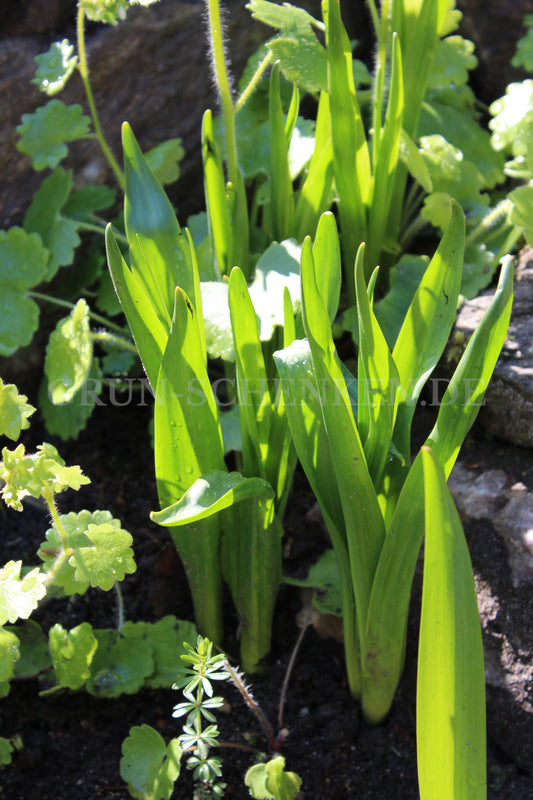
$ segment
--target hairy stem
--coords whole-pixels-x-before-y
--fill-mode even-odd
[[[75,306],[75,304],[50,295],[34,291],[28,291],[27,295],[36,299],[42,300],[72,310]],[[89,317],[96,322],[124,336],[124,329],[120,326],[103,317],[96,313],[89,311]]]

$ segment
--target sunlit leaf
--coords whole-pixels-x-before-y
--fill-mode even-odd
[[[98,645],[96,638],[93,633],[92,627],[87,621],[70,630],[65,630],[61,624],[57,623],[49,630],[49,643],[57,684],[61,686],[76,690],[81,688],[90,675],[90,665]]]
[[[489,122],[489,126],[492,131],[492,144],[496,151],[510,149],[514,156],[527,155],[527,151],[533,140],[533,79],[527,79],[519,83],[512,83],[507,86],[505,95],[492,103],[489,107],[489,111],[493,118]]]
[[[44,375],[38,398],[40,411],[43,416],[47,429],[50,434],[59,436],[63,441],[76,437],[80,431],[84,428],[96,405],[105,402],[99,399],[103,387],[102,378],[102,372],[99,366],[98,359],[94,358],[89,373],[85,382],[68,403],[61,405],[55,405],[51,402],[47,379]]]
[[[37,567],[28,572],[21,578],[20,574],[22,565],[22,561],[8,561],[0,570],[0,627],[8,622],[14,623],[18,618],[27,619],[36,608],[39,602],[46,595],[46,575]]]
[[[126,18],[126,14],[129,6],[127,0],[80,0],[79,6],[83,11],[88,20],[114,25]]]
[[[9,692],[9,680],[13,677],[15,669],[15,664],[20,658],[19,640],[15,633],[7,630],[4,628],[0,628],[0,698],[6,696]]]
[[[93,356],[93,349],[89,321],[89,311],[86,301],[82,298],[77,303],[70,314],[59,322],[50,336],[47,347],[44,367],[48,382],[48,392],[52,403],[58,405],[70,402],[86,381],[92,364]]]
[[[429,78],[428,89],[441,89],[451,86],[456,87],[467,82],[468,78],[468,72],[476,68],[478,61],[474,54],[475,47],[474,43],[458,35],[452,35],[438,42],[432,67]]]
[[[21,430],[29,428],[29,423],[28,418],[37,410],[27,402],[27,396],[18,393],[17,387],[13,384],[5,384],[0,377],[0,435],[5,435],[14,441],[19,437]]]
[[[149,167],[159,182],[164,185],[171,184],[178,180],[180,173],[179,162],[183,159],[185,152],[182,146],[182,140],[179,138],[173,138],[163,142],[145,153],[146,160]]]
[[[34,77],[32,83],[37,84],[40,90],[51,96],[56,94],[63,89],[70,76],[76,68],[78,61],[77,55],[72,55],[75,47],[66,39],[52,44],[47,52],[36,57],[36,62],[38,66]]]
[[[515,54],[511,60],[511,65],[517,68],[522,67],[528,72],[533,72],[533,14],[526,14],[523,20],[523,24],[527,27],[527,33],[521,38],[517,42]]]
[[[67,147],[65,143],[84,137],[90,132],[90,118],[84,115],[81,105],[72,105],[67,107],[62,101],[52,100],[32,114],[23,114],[22,123],[16,128],[21,138],[17,145],[19,151],[31,157],[34,169],[39,171],[48,167],[54,169],[67,154]]]
[[[151,646],[144,639],[135,639],[124,637],[117,631],[104,629],[93,631],[98,643],[98,647],[90,664],[91,675],[86,684],[86,690],[91,694],[100,697],[117,697],[123,694],[134,694],[141,688],[146,678],[152,674],[154,670],[153,652]]]
[[[141,800],[169,800],[180,771],[181,748],[178,739],[172,739],[167,746],[164,740],[156,730],[148,725],[144,724],[130,729],[129,737],[122,743],[122,758],[120,762],[120,775],[127,782],[130,795]]]

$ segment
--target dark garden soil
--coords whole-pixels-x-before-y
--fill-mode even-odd
[[[333,638],[321,638],[312,627],[306,631],[290,683],[282,722],[288,733],[282,752],[288,768],[303,778],[301,797],[307,800],[408,800],[418,798],[416,770],[415,715],[417,612],[420,580],[418,574],[413,595],[406,668],[393,708],[383,724],[372,728],[363,721],[359,706],[349,698],[344,672],[342,645]],[[179,698],[174,691],[148,691],[114,700],[105,700],[75,692],[40,699],[37,679],[15,684],[0,706],[2,735],[16,738],[19,744],[12,763],[0,776],[0,797],[4,800],[125,800],[130,797],[119,772],[121,745],[131,726],[149,723],[168,739],[181,732],[170,711]],[[191,619],[191,606],[184,576],[166,531],[149,522],[148,512],[157,505],[148,428],[149,408],[123,407],[98,407],[78,442],[56,443],[67,464],[80,464],[93,483],[79,492],[61,496],[61,511],[108,508],[133,535],[138,571],[123,583],[127,619],[154,621],[166,613]],[[224,692],[229,706],[219,715],[221,739],[234,745],[223,749],[226,797],[238,800],[249,796],[242,779],[255,754],[235,746],[268,749],[255,719],[231,687]],[[280,593],[274,628],[272,663],[268,673],[253,680],[255,697],[277,730],[277,706],[285,671],[299,632],[296,618],[303,604],[298,589],[284,585]],[[312,510],[313,498],[302,475],[297,475],[285,523],[285,572],[301,576],[328,543],[326,534]],[[11,558],[22,558],[25,563],[37,563],[35,553],[48,523],[45,512],[29,504],[22,514],[0,510],[0,555],[2,563]],[[58,621],[68,628],[87,620],[97,627],[113,627],[116,615],[114,592],[89,591],[84,597],[52,601],[35,616],[45,627]],[[490,733],[495,722],[489,693],[489,799],[533,800],[533,778],[517,766],[512,757]],[[489,438],[479,427],[470,438],[464,461],[506,470],[533,489],[533,467],[530,454]],[[482,559],[485,572],[491,572],[485,551],[487,531],[480,522],[468,534],[474,561]],[[193,799],[193,785],[185,768],[172,798]],[[36,421],[24,439],[30,448],[46,437]],[[236,629],[229,623],[227,633],[231,649]]]

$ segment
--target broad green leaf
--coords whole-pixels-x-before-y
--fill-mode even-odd
[[[27,619],[37,607],[40,600],[46,595],[46,575],[41,572],[39,567],[32,569],[21,578],[20,574],[22,565],[22,561],[8,561],[0,570],[0,627],[9,622],[13,623],[18,619]]]
[[[76,68],[78,61],[77,55],[73,55],[74,47],[66,38],[52,44],[47,52],[36,57],[37,69],[31,83],[37,84],[40,90],[51,96],[56,94],[63,89],[70,76]]]
[[[438,796],[452,797],[467,796],[473,800],[485,800],[486,792],[485,680],[481,628],[471,563],[460,520],[447,486],[445,476],[437,459],[429,448],[422,449],[424,483],[425,527],[424,571],[417,682],[417,762],[421,800],[431,800]]]
[[[447,193],[464,206],[480,204],[487,205],[489,200],[488,196],[481,193],[485,185],[484,178],[476,166],[463,157],[463,153],[448,142],[439,134],[421,137],[420,142],[421,151],[428,167],[432,182],[434,192]]]
[[[495,253],[488,249],[484,243],[467,245],[465,249],[463,272],[460,291],[462,296],[468,299],[472,299],[476,297],[491,283],[494,272],[498,265]]]
[[[336,554],[333,549],[327,549],[310,568],[307,577],[303,579],[297,579],[284,576],[283,582],[289,585],[314,588],[313,597],[313,605],[321,612],[338,616],[342,616],[342,597],[340,579],[340,572]]]
[[[302,781],[300,777],[294,773],[285,771],[285,759],[280,755],[263,764],[256,764],[247,771],[245,778],[245,784],[249,787],[251,796],[257,800],[295,800],[299,792]]]
[[[283,308],[283,297],[286,286],[293,302],[294,311],[298,311],[300,298],[299,269],[301,246],[290,239],[279,243],[272,243],[261,256],[255,267],[254,279],[249,287],[249,291],[259,322],[259,335],[261,341],[271,341],[276,325],[282,327],[284,323]]]
[[[119,21],[126,18],[126,14],[129,6],[127,0],[80,0],[79,4],[87,19],[94,22],[99,22],[114,25]]]
[[[18,393],[17,387],[13,384],[6,384],[0,377],[0,435],[4,435],[15,441],[19,436],[21,431],[29,428],[29,424],[28,418],[37,410],[27,402],[27,396]]]
[[[98,643],[98,647],[91,662],[90,667],[91,674],[86,683],[86,691],[90,694],[99,697],[111,698],[126,694],[134,694],[143,686],[144,682],[154,671],[153,650],[146,640],[123,636],[117,631],[104,629],[93,631]]]
[[[0,298],[0,355],[10,356],[20,347],[28,345],[31,341],[34,333],[38,329],[39,309],[36,303],[25,295],[22,291],[3,288]]]
[[[57,685],[75,690],[81,688],[90,675],[90,665],[98,645],[91,626],[87,621],[70,630],[65,630],[61,624],[57,623],[49,630],[49,643]]]
[[[468,82],[468,72],[476,68],[478,61],[474,54],[475,47],[474,43],[458,35],[453,35],[439,41],[437,45],[428,83],[428,89],[443,89],[451,86],[456,87]]]
[[[176,503],[158,512],[151,512],[150,516],[153,521],[163,526],[184,525],[206,518],[245,500],[258,497],[268,499],[273,498],[273,492],[270,484],[260,478],[245,478],[238,472],[217,471],[209,473],[197,479]]]
[[[38,284],[44,279],[46,272],[46,266],[49,253],[43,245],[41,237],[36,234],[28,233],[23,229],[15,226],[6,231],[0,231],[0,285],[2,292],[16,290],[21,292]]]
[[[316,120],[315,137],[315,143],[307,175],[299,194],[296,205],[295,216],[295,228],[297,241],[302,241],[306,235],[313,235],[321,215],[330,208],[332,199],[333,173],[333,156],[331,138],[331,124],[329,106],[329,94],[324,90],[320,96]]]
[[[398,262],[390,274],[390,289],[386,296],[374,305],[374,312],[390,348],[393,348],[412,300],[429,263],[429,257],[405,254]]]
[[[527,29],[526,34],[518,40],[515,54],[511,60],[511,65],[517,68],[522,67],[528,72],[533,72],[533,14],[526,14],[523,20],[523,24]]]
[[[19,640],[15,633],[0,626],[0,698],[7,696],[9,692],[9,680],[13,677],[15,670],[15,664],[20,658]]]
[[[0,737],[0,766],[6,766],[10,764],[12,760],[12,753],[14,749],[12,745],[8,739],[4,737]]]
[[[108,264],[113,283],[136,344],[144,368],[154,392],[157,382],[157,378],[163,354],[167,343],[168,333],[164,323],[162,323],[146,292],[146,289],[130,270],[123,258],[110,225],[108,225],[106,231],[106,247]]]
[[[432,191],[432,183],[428,168],[424,159],[416,145],[403,128],[400,134],[399,153],[399,157],[405,164],[411,176],[428,192]]]
[[[31,619],[27,619],[23,622],[18,622],[14,627],[8,627],[4,629],[16,635],[19,642],[19,650],[20,656],[15,665],[15,676],[25,679],[33,678],[51,667],[51,659],[48,644],[48,638],[38,623]]]
[[[50,335],[46,351],[44,370],[47,377],[49,396],[53,404],[60,405],[70,402],[86,381],[89,375],[93,359],[93,348],[90,334],[89,309],[85,300],[80,299],[69,315],[58,323],[55,329]]]
[[[21,138],[17,145],[19,151],[30,156],[35,170],[39,171],[48,167],[54,169],[67,154],[66,142],[73,141],[87,136],[90,129],[90,118],[84,115],[81,105],[72,105],[67,107],[61,100],[51,100],[46,105],[41,107],[33,114],[23,114],[22,123],[16,128]]]
[[[530,246],[533,241],[533,186],[528,185],[518,187],[509,193],[509,198],[513,204],[511,215],[511,222],[518,227],[523,229],[524,236]]]
[[[173,183],[178,180],[180,173],[179,162],[183,159],[185,152],[182,146],[182,140],[179,138],[174,138],[163,142],[146,152],[145,157],[148,165],[154,175],[160,183],[164,185]]]
[[[78,490],[80,486],[90,483],[89,479],[83,474],[79,466],[67,467],[60,457],[56,448],[47,442],[37,447],[37,452],[26,455],[24,446],[20,444],[13,452],[4,447],[2,454],[3,460],[0,464],[0,477],[5,482],[2,488],[2,496],[7,505],[18,510],[22,510],[21,500],[26,496],[30,495],[36,498],[54,493],[59,493],[68,488]]]
[[[145,685],[150,688],[170,688],[175,681],[179,670],[180,658],[186,651],[184,643],[195,644],[199,632],[193,622],[179,620],[170,614],[154,623],[140,622],[136,623],[126,622],[122,629],[122,634],[128,638],[138,638],[144,640],[151,646],[154,663],[154,671],[145,681]]]
[[[164,740],[155,729],[144,724],[130,729],[129,737],[122,743],[122,757],[120,763],[120,775],[127,783],[131,796],[140,800],[169,800],[173,791],[174,783],[179,776],[182,751],[178,739],[172,739],[167,746]]]
[[[90,184],[81,188],[71,192],[61,209],[63,216],[86,222],[93,222],[95,212],[103,210],[110,207],[115,201],[116,193],[108,187],[104,185],[92,185]]]
[[[421,218],[426,220],[431,223],[434,227],[441,230],[445,230],[452,218],[452,214],[453,198],[446,192],[433,192],[425,198],[423,207],[420,214]]]
[[[317,269],[316,276],[318,289],[325,303],[330,321],[332,324],[337,314],[340,296],[342,272],[341,263],[340,244],[334,215],[330,212],[326,212],[320,217],[313,245],[313,256]]]
[[[85,426],[95,407],[105,402],[98,397],[102,393],[103,385],[102,379],[103,375],[97,358],[94,357],[88,376],[80,388],[68,403],[61,405],[54,405],[51,400],[46,376],[43,376],[43,381],[40,388],[38,397],[39,407],[49,433],[58,436],[64,441],[76,437]]]
[[[519,83],[512,83],[507,86],[505,95],[492,103],[489,107],[489,111],[493,118],[489,122],[489,128],[493,131],[491,140],[495,151],[510,150],[514,156],[522,155],[526,156],[533,139],[533,79],[527,79]]]
[[[107,511],[91,512],[84,510],[78,513],[72,512],[59,518],[67,538],[67,550],[58,570],[55,561],[63,550],[63,540],[55,525],[46,531],[46,541],[41,544],[39,554],[47,571],[54,571],[54,582],[63,589],[67,595],[82,594],[91,586],[107,590],[111,589],[115,581],[123,580],[126,574],[132,574],[136,568],[131,548],[132,536],[120,527],[121,523]]]
[[[233,338],[231,330],[231,323],[228,300],[228,282],[220,281],[208,281],[200,283],[202,301],[203,319],[207,352],[213,358],[221,358],[225,361],[234,361]]]
[[[503,171],[504,157],[492,147],[489,133],[479,124],[471,114],[464,110],[457,109],[446,103],[439,102],[438,98],[424,104],[420,118],[418,134],[421,137],[437,133],[443,136],[447,142],[462,152],[465,160],[474,164],[481,174],[487,187],[492,188],[504,179]],[[425,187],[427,191],[433,191],[431,187]]]
[[[233,235],[232,224],[226,191],[226,181],[223,162],[215,139],[213,121],[211,111],[207,110],[204,114],[202,121],[201,139],[202,143],[202,155],[204,174],[204,183],[209,223],[209,231],[212,242],[212,246],[216,261],[217,277],[228,275],[233,265]]]

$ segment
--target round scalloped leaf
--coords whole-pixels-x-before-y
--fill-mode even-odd
[[[451,86],[456,87],[468,82],[468,72],[476,68],[478,61],[474,54],[475,46],[473,42],[458,35],[453,35],[439,41],[437,45],[428,83],[429,89],[445,89]]]
[[[128,2],[125,0],[79,0],[78,5],[83,11],[88,20],[114,25],[120,20],[125,20],[128,8]]]
[[[7,289],[16,290],[22,290],[36,286],[44,279],[49,255],[48,251],[43,245],[41,237],[35,233],[29,233],[22,228],[15,226],[6,231],[0,231],[0,291],[2,296]]]
[[[10,356],[20,348],[29,344],[39,324],[39,309],[36,303],[19,290],[6,289],[0,286],[0,356]]]
[[[528,145],[533,141],[533,80],[527,79],[519,83],[512,83],[507,86],[505,95],[492,103],[488,109],[493,118],[489,123],[489,127],[493,132],[491,141],[495,151],[510,149],[514,156],[527,155]]]
[[[46,589],[45,585],[46,577],[38,567],[29,571],[21,579],[20,574],[22,561],[8,561],[0,571],[0,627],[8,622],[14,623],[18,619],[27,619],[35,609],[40,601],[46,594]]]
[[[63,89],[70,76],[77,66],[78,60],[76,55],[72,55],[74,48],[66,38],[61,41],[53,43],[47,52],[36,57],[37,69],[34,77],[32,83],[37,84],[40,90],[51,96],[56,94]]]
[[[90,694],[102,697],[117,697],[124,693],[129,694],[136,693],[143,685],[147,677],[154,672],[154,662],[150,645],[145,640],[123,638],[118,632],[111,630],[93,630],[99,644],[90,666],[91,675],[86,684],[86,689]]]
[[[85,425],[96,405],[104,403],[97,398],[102,389],[102,375],[97,358],[94,358],[88,378],[79,391],[75,394],[70,403],[59,406],[52,404],[48,391],[48,384],[45,375],[40,388],[38,397],[39,407],[49,433],[58,436],[64,441],[70,438],[76,438],[80,431],[84,429]]]
[[[194,648],[198,635],[198,630],[192,622],[179,620],[174,615],[168,615],[155,623],[137,622],[139,623],[126,622],[121,631],[125,638],[131,638],[142,639],[148,643],[152,649],[154,661],[154,673],[145,681],[145,685],[151,688],[170,688],[176,680],[181,662],[179,658],[187,652],[184,646],[184,642],[188,642]]]
[[[18,678],[27,678],[34,677],[39,673],[47,669],[51,666],[51,660],[48,645],[48,640],[39,624],[32,619],[28,619],[22,623],[19,622],[16,626],[5,628],[16,635],[19,641],[20,657],[15,666],[15,676]]]
[[[45,280],[49,280],[56,274],[59,267],[71,264],[74,258],[74,253],[81,240],[77,233],[79,223],[74,220],[64,218],[60,213],[68,198],[72,187],[72,172],[58,167],[53,173],[45,178],[33,198],[24,218],[24,229],[29,232],[39,234],[44,244],[50,252]]]
[[[86,136],[90,130],[90,118],[83,114],[82,106],[76,105],[66,106],[62,101],[52,100],[32,114],[23,114],[22,123],[16,129],[21,138],[17,145],[19,151],[31,157],[33,168],[38,171],[48,168],[54,169],[67,154],[67,148],[65,142],[72,141]]]
[[[173,138],[161,143],[144,154],[149,167],[156,178],[163,185],[171,184],[178,180],[180,173],[179,162],[183,159],[185,152],[182,146],[182,140],[179,138]]]
[[[18,393],[17,387],[13,384],[5,384],[0,377],[0,435],[5,435],[14,441],[19,437],[21,430],[29,428],[29,423],[28,418],[37,410],[27,402],[27,396]]]
[[[9,682],[15,671],[15,664],[20,657],[19,639],[13,632],[0,628],[0,698],[7,696],[10,687]]]
[[[87,621],[69,631],[65,630],[58,622],[49,630],[49,646],[57,681],[57,685],[75,690],[80,689],[90,676],[90,665],[98,646],[97,640],[93,633],[92,627]]]
[[[58,405],[70,402],[86,381],[89,375],[93,359],[93,348],[90,334],[89,313],[88,305],[84,299],[80,299],[70,314],[59,322],[50,336],[46,351],[44,370],[48,381],[48,394],[53,404]]]
[[[423,156],[426,161],[432,181],[434,193],[447,193],[464,206],[481,205],[488,205],[488,196],[480,192],[485,186],[484,178],[474,164],[464,158],[462,151],[451,144],[439,134],[420,137],[420,148]]]
[[[120,763],[120,772],[122,779],[128,783],[128,790],[131,796],[143,800],[169,800],[172,794],[175,782],[179,775],[180,769],[180,762],[182,751],[178,739],[171,740],[167,746],[159,733],[148,724],[131,727],[129,735],[122,745],[122,757]]]
[[[511,59],[511,65],[517,68],[523,67],[528,72],[533,72],[533,14],[526,14],[522,23],[527,27],[527,33],[517,41],[515,56]]]
[[[67,595],[82,594],[91,586],[107,590],[111,589],[116,580],[122,580],[126,574],[133,573],[136,568],[131,548],[132,536],[120,527],[121,523],[107,511],[90,512],[86,510],[77,513],[73,512],[66,515],[60,515],[60,519],[67,536],[68,546],[74,551],[56,573],[55,582],[58,586],[62,587]],[[53,566],[55,559],[62,548],[62,538],[54,525],[46,533],[46,541],[42,543],[39,549],[39,555],[48,571]]]
[[[0,737],[0,766],[6,766],[10,764],[12,760],[11,754],[14,749],[9,740],[4,737]]]

